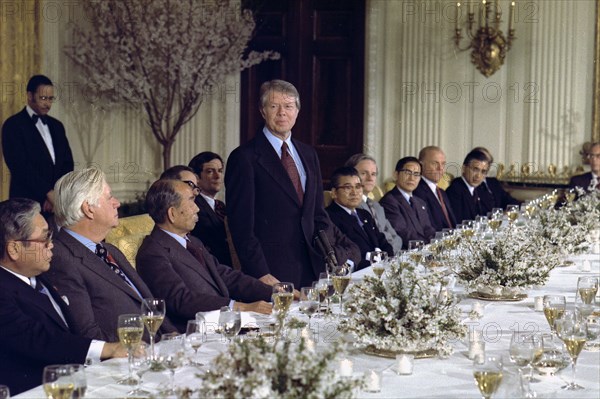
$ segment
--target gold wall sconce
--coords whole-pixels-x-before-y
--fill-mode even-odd
[[[509,15],[508,36],[506,37],[500,29],[500,25],[502,16],[502,12],[498,4],[498,0],[484,0],[480,3],[472,2],[467,2],[468,8],[467,19],[464,23],[467,37],[470,41],[467,47],[461,48],[463,22],[461,18],[461,3],[457,3],[457,9],[454,42],[457,49],[461,51],[465,51],[471,49],[471,61],[484,76],[488,77],[494,74],[501,66],[504,62],[507,51],[510,49],[512,41],[516,39],[514,25],[514,15],[515,2],[512,1],[509,8]],[[477,5],[478,13],[478,24],[475,23],[475,5]]]

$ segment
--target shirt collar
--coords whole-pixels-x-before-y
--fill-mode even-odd
[[[185,248],[187,248],[187,239],[181,236],[161,228],[161,230],[167,234],[172,237],[180,244]]]
[[[0,268],[1,268],[12,274],[24,282],[28,285],[31,286],[31,282],[30,278],[27,277],[17,273],[1,265],[0,264]],[[33,278],[35,278],[34,276]]]
[[[468,189],[471,195],[475,194],[474,193],[475,187],[470,185],[464,177],[465,176],[461,176],[461,178],[464,182]]]
[[[422,179],[433,192],[437,194],[437,184],[423,176],[421,176]]]
[[[398,187],[397,188],[398,190],[403,196],[406,200],[406,201],[410,203],[410,199],[412,198],[412,194],[409,193]]]
[[[96,253],[96,247],[97,243],[94,242],[88,238],[77,233],[67,228],[63,227],[62,230],[63,230],[69,234],[79,242],[82,244],[91,251],[95,253]]]
[[[351,209],[344,206],[337,202],[336,203],[337,205],[344,210],[350,215],[352,214],[353,210],[351,210]],[[353,211],[356,212],[356,210]]]
[[[263,129],[263,132],[265,136],[270,143],[280,156],[281,158],[281,147],[284,141],[287,143],[289,149],[293,146],[293,145],[291,141],[292,135],[290,131],[290,133],[286,139],[287,140],[283,140],[279,137],[275,135],[265,126]]]
[[[206,195],[201,192],[200,193],[200,194],[214,211],[215,208],[215,199]]]

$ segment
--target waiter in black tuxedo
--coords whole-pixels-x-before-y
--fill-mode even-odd
[[[40,203],[44,216],[53,213],[54,201],[54,184],[63,175],[73,170],[74,164],[72,153],[65,132],[63,124],[58,120],[48,115],[55,97],[53,84],[50,79],[42,75],[34,75],[27,84],[27,105],[23,110],[7,119],[2,128],[2,144],[4,159],[11,173],[10,188],[10,198],[19,197],[30,198]]]

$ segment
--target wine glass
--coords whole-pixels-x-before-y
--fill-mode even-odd
[[[520,213],[519,209],[519,205],[507,205],[507,216],[510,224],[516,221],[519,217]]]
[[[195,361],[198,355],[198,351],[202,344],[206,339],[206,325],[204,320],[194,319],[196,320],[190,320],[187,322],[186,335],[186,341],[194,351],[194,360],[190,362],[197,366],[202,366],[202,364]]]
[[[136,386],[134,390],[130,391],[127,395],[128,397],[137,398],[149,397],[151,393],[141,388],[143,376],[146,372],[150,370],[152,363],[151,355],[148,348],[146,344],[142,342],[135,351],[133,359],[133,367],[135,372],[138,377]]]
[[[153,298],[146,298],[142,300],[141,310],[142,320],[149,334],[150,340],[150,347],[151,359],[156,359],[154,347],[156,334],[163,322],[166,311],[165,301],[163,299]]]
[[[272,298],[274,305],[274,310],[281,314],[285,317],[293,301],[293,295],[294,287],[293,283],[285,282],[278,282],[272,286]]]
[[[225,310],[223,308],[220,314],[218,323],[221,334],[231,343],[232,339],[238,334],[241,328],[241,315],[239,311],[229,309]]]
[[[565,203],[570,203],[574,201],[576,197],[576,190],[574,189],[569,189],[569,190],[565,192]]]
[[[373,273],[379,278],[381,278],[385,270],[385,263],[389,255],[385,251],[377,250],[370,253],[370,257],[369,260],[371,264]]]
[[[309,320],[308,328],[311,329],[311,319],[312,315],[316,312],[319,306],[319,294],[316,288],[309,287],[302,287],[300,296],[299,305],[299,311],[308,316]]]
[[[170,388],[160,393],[165,396],[176,395],[175,386],[175,373],[176,369],[182,366],[184,357],[185,357],[184,336],[177,333],[162,334],[160,345],[159,354],[161,363],[170,371]]]
[[[545,316],[550,326],[552,332],[555,333],[556,332],[555,325],[555,320],[561,317],[564,313],[566,309],[566,300],[565,296],[557,295],[545,295],[543,299],[543,307]]]
[[[340,296],[340,316],[344,314],[343,305],[343,295],[351,280],[350,269],[344,266],[340,266],[335,269],[332,278],[333,285],[335,292]]]
[[[473,367],[474,369],[473,374],[477,385],[484,399],[491,399],[493,394],[496,392],[501,383],[503,375],[503,365],[500,357],[487,355],[479,355],[475,357]]]
[[[587,324],[582,320],[576,317],[564,317],[556,320],[556,330],[560,339],[564,342],[571,359],[572,371],[572,381],[561,387],[563,390],[578,390],[585,388],[575,382],[576,370],[576,363],[579,355],[587,340]]]
[[[142,316],[138,314],[126,314],[118,316],[118,334],[120,342],[127,350],[128,354],[129,375],[127,377],[117,381],[118,384],[127,385],[137,385],[137,380],[134,375],[133,368],[133,353],[140,344],[144,330],[144,324],[142,320]]]
[[[533,382],[533,369],[531,365],[539,360],[543,352],[541,340],[539,336],[532,332],[514,331],[511,340],[509,351],[510,358],[517,366],[520,372],[525,375],[525,369],[530,370],[527,373],[529,380]]]
[[[584,304],[589,305],[593,302],[595,297],[598,290],[598,279],[595,277],[591,277],[585,276],[578,278],[577,287],[577,296]]]
[[[421,240],[409,240],[408,246],[409,256],[416,264],[417,266],[421,263],[423,259],[422,260],[423,257],[421,252],[424,246],[424,242]]]
[[[67,365],[50,365],[43,368],[43,389],[48,399],[70,399],[73,393],[75,387],[72,375],[72,368]]]
[[[328,273],[320,273],[319,280],[317,285],[319,292],[320,297],[324,297],[327,303],[326,308],[326,313],[328,316],[331,312],[330,304],[331,298],[334,293],[333,283]]]
[[[540,374],[547,375],[553,375],[568,365],[563,348],[564,346],[561,340],[553,333],[544,333],[541,335],[542,347],[542,353],[538,360],[534,360],[533,365]]]
[[[4,385],[0,385],[0,399],[9,399],[10,397],[10,391],[8,386]]]
[[[85,366],[81,364],[69,364],[66,366],[71,367],[72,371],[72,375],[74,384],[74,390],[71,397],[73,399],[79,399],[84,397],[87,389],[87,380],[85,370]]]

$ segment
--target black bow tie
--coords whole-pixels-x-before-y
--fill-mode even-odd
[[[48,119],[48,117],[44,115],[33,114],[31,117],[35,125],[36,123],[37,125],[37,120],[39,119],[41,120],[43,124],[47,125]]]

